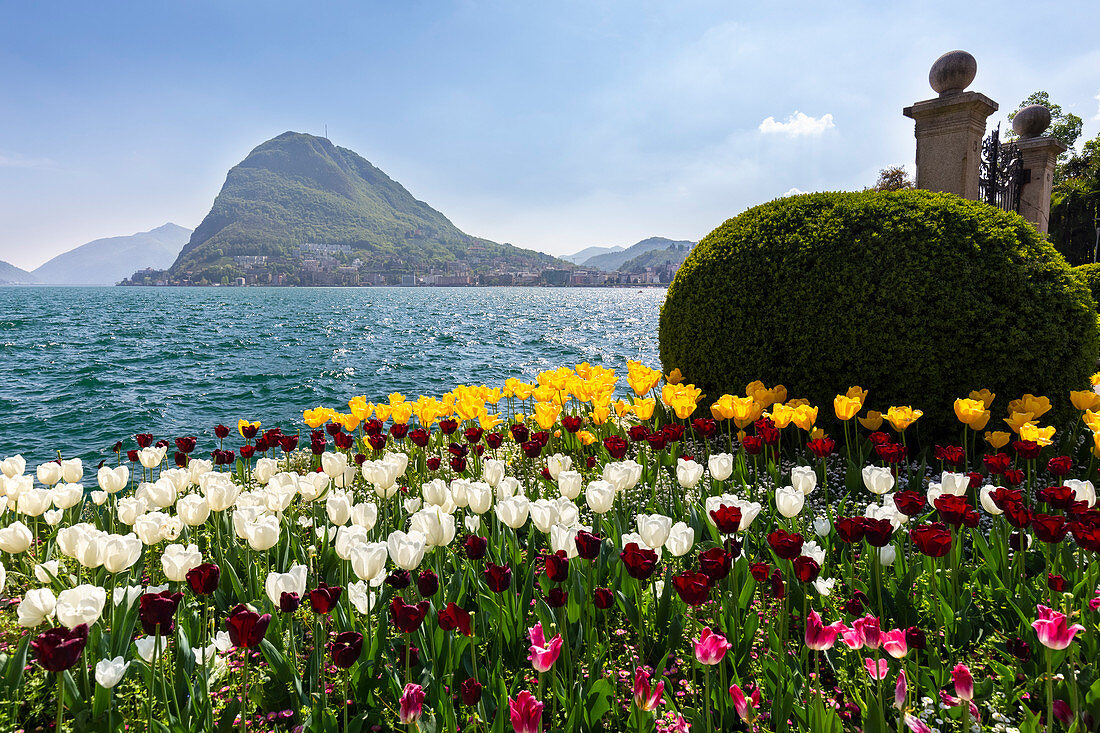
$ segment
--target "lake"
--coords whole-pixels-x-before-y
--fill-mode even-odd
[[[142,431],[170,440],[180,435],[202,435],[199,452],[214,448],[213,427],[246,418],[289,430],[300,426],[302,410],[322,404],[339,408],[359,393],[376,402],[392,392],[438,395],[461,383],[501,385],[508,376],[529,379],[541,370],[586,361],[620,369],[625,390],[625,361],[634,358],[658,367],[657,319],[665,289],[519,288],[126,288],[0,287],[0,458],[22,452],[31,466],[55,457],[54,450],[95,463],[108,456],[113,442]]]

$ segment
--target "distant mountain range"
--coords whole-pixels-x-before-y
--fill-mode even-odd
[[[194,232],[165,277],[168,282],[217,283],[247,276],[248,281],[292,284],[338,284],[386,273],[394,277],[435,272],[475,274],[501,270],[538,269],[561,262],[548,255],[468,235],[431,206],[413,197],[403,186],[351,150],[333,145],[329,139],[288,131],[258,146],[240,163],[231,169],[210,211]]]
[[[36,282],[34,276],[30,273],[4,261],[0,261],[0,284],[31,284]]]
[[[572,255],[565,256],[560,259],[579,265],[583,264],[587,260],[598,255],[624,251],[625,248],[620,246],[604,247],[593,246],[584,249]]]
[[[599,269],[605,271],[635,271],[626,269],[628,265],[640,270],[648,266],[656,266],[664,264],[680,264],[696,243],[689,240],[673,240],[662,237],[650,237],[624,249],[620,247],[610,248],[589,248],[567,258],[585,267]],[[590,251],[603,249],[598,253],[581,259],[581,256]],[[660,252],[665,254],[642,257],[653,252]]]

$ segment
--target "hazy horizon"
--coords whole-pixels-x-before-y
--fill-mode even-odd
[[[929,65],[943,52],[962,47],[977,56],[979,71],[972,88],[1001,103],[991,127],[1039,88],[1085,121],[1083,140],[1100,130],[1100,48],[1092,36],[1100,11],[1094,3],[1063,3],[1060,15],[1037,15],[1033,3],[850,3],[790,8],[755,6],[737,9],[716,0],[675,4],[614,2],[524,6],[500,2],[455,2],[436,5],[326,4],[322,13],[284,2],[135,7],[129,4],[6,5],[0,12],[0,100],[5,110],[0,129],[0,259],[27,270],[88,241],[150,230],[169,222],[192,229],[201,222],[231,168],[262,142],[289,129],[324,136],[366,158],[470,234],[562,256],[593,246],[626,246],[651,236],[696,240],[745,208],[789,192],[864,188],[884,166],[913,163],[913,127],[900,108],[933,95],[926,82]],[[1039,39],[1034,52],[1011,39]],[[1046,33],[1036,31],[1037,20],[1050,23]]]

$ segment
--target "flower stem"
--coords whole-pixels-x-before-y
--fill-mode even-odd
[[[57,672],[57,702],[56,725],[55,732],[61,733],[63,729],[64,701],[64,691],[63,672]]]

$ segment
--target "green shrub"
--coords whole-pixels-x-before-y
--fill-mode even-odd
[[[1073,267],[1074,271],[1081,275],[1091,291],[1094,299],[1100,304],[1100,263],[1089,263]]]
[[[755,379],[786,385],[791,397],[805,397],[821,407],[821,415],[832,417],[832,398],[854,384],[870,390],[867,407],[884,411],[890,405],[911,405],[926,411],[917,425],[926,438],[958,438],[959,423],[953,418],[953,400],[986,387],[997,393],[989,429],[1002,429],[1007,402],[1027,392],[1050,397],[1061,412],[1044,417],[1043,423],[1069,416],[1068,390],[1082,388],[1095,368],[1098,350],[1097,307],[1085,284],[1041,235],[1019,216],[949,194],[922,191],[868,192],[797,195],[757,206],[728,221],[705,237],[689,256],[671,285],[660,318],[660,355],[666,373],[675,367],[705,392],[704,406],[724,393],[742,394],[746,384]]]

